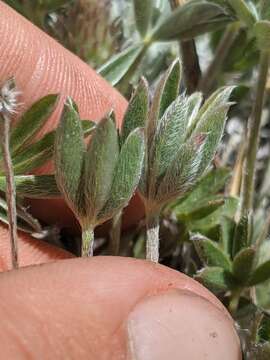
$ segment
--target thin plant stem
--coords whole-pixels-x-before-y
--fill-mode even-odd
[[[201,77],[201,70],[198,56],[195,41],[192,39],[189,40],[179,41],[179,49],[181,56],[182,63],[183,69],[183,74],[185,86],[188,94],[195,92],[198,87]],[[170,0],[170,5],[172,10],[176,9],[179,6],[184,5],[185,1],[174,0]]]
[[[158,213],[146,212],[146,233],[147,237],[146,242],[146,259],[157,263],[159,260],[159,224],[160,214]]]
[[[121,235],[122,219],[122,211],[121,211],[113,217],[112,221],[112,225],[110,233],[110,238],[111,242],[110,247],[110,251],[113,255],[117,255],[119,254],[120,246]]]
[[[12,264],[13,269],[18,269],[18,246],[17,223],[16,196],[16,190],[14,178],[14,174],[13,169],[9,143],[10,129],[10,118],[5,114],[0,114],[1,132],[1,146],[3,157],[3,163],[5,172],[6,180],[6,198],[8,209],[8,217],[10,233],[11,250],[11,254]]]
[[[191,40],[180,41],[179,44],[183,68],[183,74],[185,86],[188,94],[191,94],[197,90],[201,77],[201,70],[195,42],[192,38]]]
[[[81,255],[83,257],[89,257],[93,256],[94,237],[94,229],[90,227],[87,227],[82,229],[82,236]]]
[[[236,23],[228,26],[223,36],[218,45],[213,59],[202,78],[198,87],[207,97],[212,90],[214,85],[223,64],[238,34],[239,24]]]
[[[242,290],[236,290],[236,291],[232,293],[231,298],[229,305],[229,310],[232,315],[236,313],[239,306],[239,303],[241,295]]]
[[[228,192],[230,196],[237,197],[240,195],[241,189],[242,176],[243,162],[244,164],[246,146],[244,141],[243,140],[239,147],[239,150],[237,156],[232,174],[232,178],[229,186],[229,190]]]
[[[255,100],[251,115],[248,122],[248,134],[246,155],[246,159],[244,164],[243,173],[242,193],[241,200],[241,215],[246,213],[252,211],[253,207],[254,190],[255,182],[255,173],[256,159],[259,142],[262,113],[264,103],[269,64],[269,54],[266,52],[261,52],[259,70],[259,76],[257,84]]]

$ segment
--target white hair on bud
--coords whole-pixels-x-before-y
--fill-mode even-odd
[[[0,91],[0,113],[2,113],[6,115],[12,115],[16,113],[17,105],[18,107],[18,102],[17,100],[20,93],[16,87],[15,83],[14,78],[10,78],[1,86]]]

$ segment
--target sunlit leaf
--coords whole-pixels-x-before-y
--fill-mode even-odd
[[[110,218],[122,208],[127,205],[137,186],[140,178],[144,152],[144,139],[142,129],[136,129],[131,132],[123,146],[122,146],[118,161],[113,174],[113,182],[110,191],[109,198],[103,209],[100,211],[99,217],[103,222],[105,218]]]
[[[184,40],[193,38],[198,35],[211,31],[216,30],[227,24],[230,19],[224,12],[220,6],[209,2],[188,2],[181,6],[180,6],[161,22],[157,26],[152,36],[154,40],[161,41],[180,40],[178,39]]]
[[[29,198],[35,198],[39,199],[46,198],[44,199],[50,198],[54,198],[61,197],[61,193],[58,189],[54,175],[20,175],[15,177],[16,192],[18,196]],[[0,176],[0,190],[5,192],[6,184],[6,180],[5,176]]]
[[[34,135],[41,129],[47,120],[53,112],[56,106],[58,99],[58,95],[47,95],[32,105],[30,109],[25,112],[22,117],[18,123],[14,128],[11,133],[10,144],[11,150],[14,155],[22,148],[29,144],[32,140]]]
[[[129,47],[124,50],[113,57],[98,70],[99,74],[105,78],[109,82],[114,86],[120,81],[139,57],[143,50],[143,44],[137,44]]]
[[[70,207],[77,212],[80,211],[77,200],[83,166],[83,163],[85,148],[83,141],[83,132],[80,118],[73,101],[69,97],[65,104],[61,118],[61,120],[56,132],[55,149],[55,166],[56,180],[59,188],[64,195],[69,204]]]
[[[203,261],[204,265],[209,266],[220,267],[226,270],[230,271],[231,269],[231,262],[228,256],[219,246],[219,245],[207,238],[199,234],[194,234],[192,237],[193,243],[200,259]]]
[[[145,79],[141,79],[141,80],[132,98],[129,103],[128,107],[123,120],[121,134],[121,142],[123,143],[129,135],[131,131],[138,127],[143,127],[145,126],[148,114],[149,99],[148,90],[148,85]]]
[[[100,121],[97,126],[95,131],[92,136],[85,158],[85,170],[84,174],[85,188],[86,204],[88,217],[94,219],[105,204],[109,198],[111,185],[113,180],[113,174],[118,158],[119,148],[117,131],[114,123],[110,116],[107,116]]]
[[[28,173],[31,171],[40,167],[50,160],[53,156],[55,135],[54,130],[44,136],[42,139],[33,144],[31,144],[25,148],[13,157],[13,163],[14,171],[16,175]]]

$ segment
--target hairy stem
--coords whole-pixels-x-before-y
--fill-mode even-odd
[[[146,259],[157,263],[159,260],[159,213],[155,213],[149,212],[146,211],[146,229],[147,233],[146,246]]]
[[[10,152],[9,142],[10,130],[10,120],[8,116],[4,114],[0,114],[1,134],[1,146],[3,157],[3,161],[6,178],[6,198],[8,209],[8,217],[10,233],[11,251],[12,265],[14,269],[18,268],[18,246],[17,223],[16,198],[16,192],[12,162]]]
[[[201,70],[195,42],[192,38],[191,40],[179,41],[179,48],[181,56],[182,63],[183,69],[183,74],[185,86],[189,95],[195,92],[198,87],[201,77]],[[174,0],[170,0],[171,9],[173,10],[182,5],[185,1]]]
[[[231,48],[238,34],[238,30],[239,24],[233,24],[228,26],[222,38],[219,43],[217,48],[213,59],[206,71],[199,84],[199,88],[206,96],[210,94],[213,88],[218,77],[218,75]]]
[[[265,52],[262,52],[260,58],[259,72],[259,76],[257,84],[255,101],[253,107],[251,115],[248,122],[248,136],[247,143],[246,158],[243,170],[242,197],[241,195],[241,214],[247,213],[253,209],[254,186],[255,182],[255,171],[256,159],[260,136],[260,132],[262,112],[264,103],[266,83],[267,81],[269,62],[269,54]]]
[[[110,233],[110,241],[111,239],[110,250],[111,254],[116,255],[120,254],[119,253],[120,245],[121,234],[122,220],[122,211],[121,211],[113,217],[112,221],[112,225]]]
[[[91,227],[84,227],[86,228],[82,228],[82,236],[81,255],[83,257],[88,257],[93,256],[94,235],[94,229]]]

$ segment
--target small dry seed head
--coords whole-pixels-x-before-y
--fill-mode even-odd
[[[14,78],[9,78],[0,88],[0,112],[4,115],[14,115],[18,106],[18,97],[20,93],[16,87],[15,83]]]

